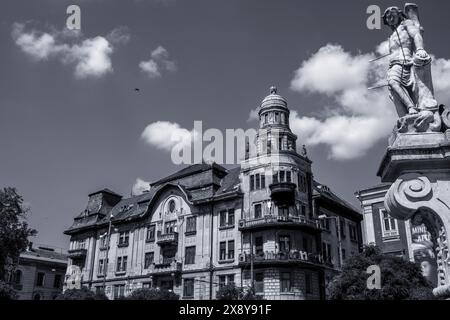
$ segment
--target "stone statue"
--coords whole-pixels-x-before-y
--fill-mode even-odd
[[[394,103],[400,118],[397,127],[397,132],[428,132],[440,131],[442,122],[440,115],[444,106],[439,106],[434,96],[434,92],[431,73],[431,58],[424,48],[423,31],[419,21],[418,7],[414,4],[406,3],[403,11],[396,7],[388,7],[383,14],[383,22],[391,28],[393,32],[389,39],[389,51],[390,62],[387,77],[390,96]]]

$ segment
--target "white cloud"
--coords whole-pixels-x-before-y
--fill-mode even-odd
[[[151,58],[146,61],[141,61],[139,64],[141,71],[147,74],[151,78],[160,77],[162,70],[173,72],[177,70],[175,62],[169,59],[169,53],[163,46],[159,46],[151,52]]]
[[[249,117],[247,121],[249,122],[251,121],[255,121],[259,120],[259,116],[258,111],[259,113],[259,109],[258,107],[256,108],[251,110],[249,114]]]
[[[321,93],[331,95],[337,92],[351,88],[355,88],[364,84],[370,66],[368,56],[364,55],[353,56],[343,50],[341,46],[329,44],[321,48],[309,59],[303,62],[301,67],[295,73],[294,78],[291,82],[291,89],[298,91],[305,91]]]
[[[113,43],[124,43],[128,40],[126,31],[122,28],[113,30],[106,38],[101,36],[85,39],[81,41],[81,32],[76,32],[58,31],[54,30],[47,32],[38,31],[34,29],[27,31],[25,24],[15,23],[13,25],[12,36],[15,42],[21,50],[33,59],[37,61],[46,60],[53,58],[60,60],[63,64],[70,64],[74,65],[74,73],[77,78],[100,77],[113,71],[111,56],[114,50]]]
[[[158,121],[148,125],[141,134],[141,138],[148,144],[154,146],[159,149],[167,151],[171,151],[173,147],[177,146],[182,147],[183,145],[187,145],[191,144],[198,135],[194,130],[190,131],[186,129],[181,127],[178,123],[174,123],[165,121]]]
[[[380,59],[374,62],[369,61],[375,57],[374,53],[353,55],[338,45],[328,44],[320,49],[297,69],[291,83],[291,89],[295,91],[322,94],[332,98],[336,102],[326,116],[321,118],[307,117],[300,117],[296,112],[292,112],[290,121],[293,130],[299,137],[299,143],[305,143],[311,146],[325,145],[330,148],[329,156],[334,159],[341,160],[348,160],[363,156],[379,141],[388,137],[394,127],[397,116],[394,105],[390,100],[387,88],[372,90],[366,89],[375,84],[386,84],[386,73],[388,66],[389,58]],[[442,59],[434,59],[432,66],[435,90],[437,99],[444,104],[450,101],[450,60]],[[386,40],[378,45],[375,50],[379,56],[389,52],[388,44]]]
[[[132,188],[132,194],[135,195],[139,195],[143,193],[146,191],[150,190],[150,183],[140,178],[137,178]]]
[[[130,35],[129,30],[126,26],[122,26],[112,30],[105,38],[113,44],[127,44],[129,41],[131,36]]]
[[[153,60],[152,59],[148,61],[141,61],[139,64],[140,69],[147,74],[150,78],[154,78],[162,76],[161,75],[157,63]]]

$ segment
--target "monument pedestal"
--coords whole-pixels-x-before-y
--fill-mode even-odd
[[[405,133],[394,133],[389,142],[389,146],[378,171],[378,175],[382,182],[392,182],[391,186],[385,197],[385,207],[392,217],[403,220],[411,220],[412,225],[424,229],[429,236],[425,236],[416,242],[414,257],[416,261],[424,259],[421,265],[424,272],[431,268],[428,277],[435,286],[434,294],[438,296],[448,295],[450,291],[450,259],[447,236],[450,232],[450,129],[445,132]],[[426,264],[434,265],[435,271],[430,266]]]

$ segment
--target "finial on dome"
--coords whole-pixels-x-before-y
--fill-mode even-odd
[[[270,89],[270,94],[276,94],[277,92],[277,87],[275,86],[271,86]]]

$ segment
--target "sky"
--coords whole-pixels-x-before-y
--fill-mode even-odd
[[[128,1],[84,0],[80,1],[42,0],[37,1],[7,0],[1,2],[0,15],[0,187],[15,186],[31,209],[29,224],[39,231],[34,243],[67,248],[69,238],[62,233],[86,206],[88,194],[106,187],[127,197],[144,182],[154,181],[182,168],[171,161],[170,150],[173,145],[193,138],[193,121],[202,120],[204,129],[255,128],[259,125],[252,115],[273,84],[287,100],[291,113],[291,129],[299,136],[298,145],[306,144],[315,178],[358,207],[355,191],[380,183],[376,173],[384,153],[396,116],[386,90],[366,90],[369,86],[385,81],[386,61],[369,62],[386,50],[385,41],[390,34],[389,29],[369,30],[366,25],[368,5],[378,4],[382,10],[391,5],[404,6],[400,1],[329,1],[194,0],[190,1],[170,0]],[[418,1],[426,48],[434,56],[433,71],[437,100],[442,103],[450,103],[450,44],[446,39],[450,19],[437,18],[450,11],[449,1]],[[81,8],[81,32],[66,29],[66,9],[73,3]]]

